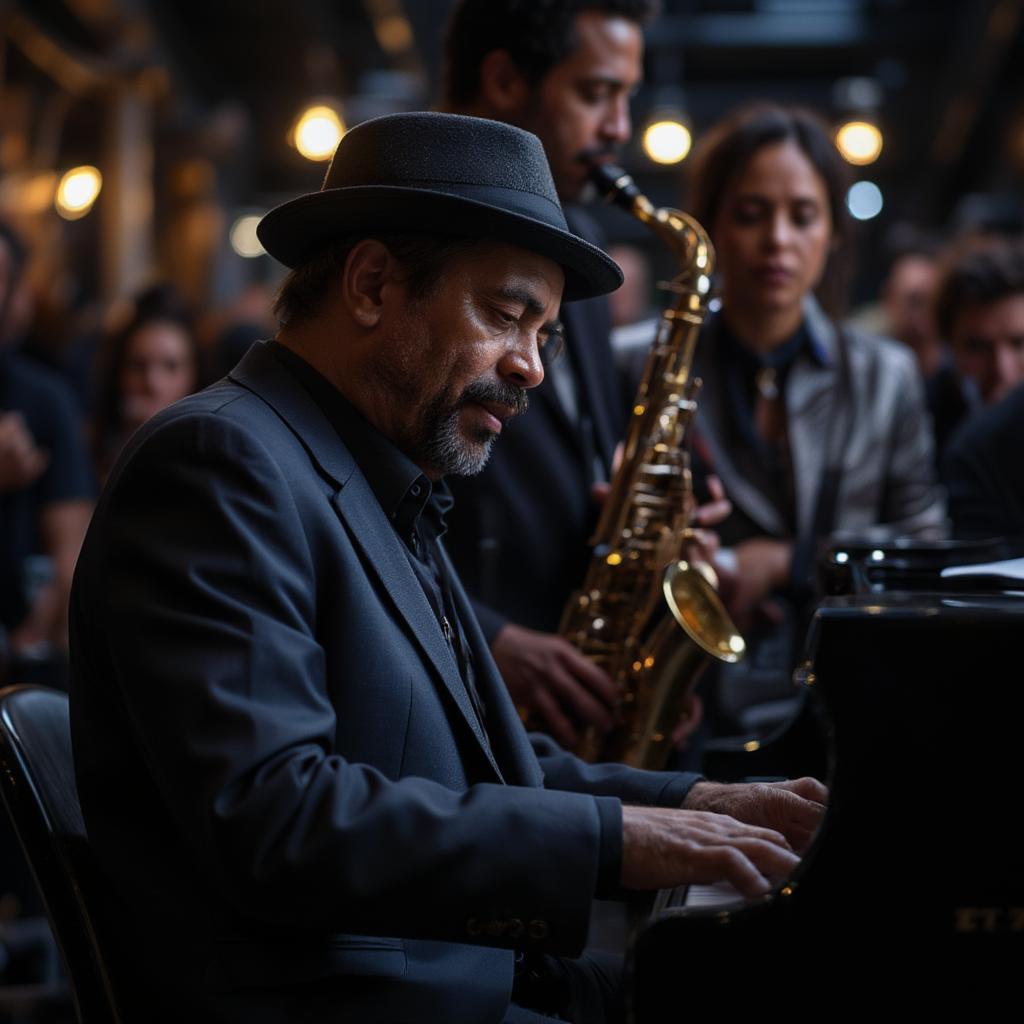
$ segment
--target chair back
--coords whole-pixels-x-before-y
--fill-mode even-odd
[[[123,1021],[111,984],[108,966],[96,935],[96,908],[89,909],[91,854],[76,790],[71,745],[68,697],[65,693],[39,686],[13,686],[0,691],[0,791],[41,894],[73,988],[79,1019],[84,1024]]]

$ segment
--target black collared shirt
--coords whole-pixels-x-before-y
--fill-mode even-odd
[[[438,621],[439,626],[460,673],[480,722],[486,733],[486,711],[477,689],[472,653],[457,612],[451,588],[438,545],[446,530],[445,516],[454,502],[443,480],[432,483],[412,461],[365,419],[328,380],[303,359],[278,342],[270,341],[267,347],[299,381],[308,392],[347,446],[401,540],[409,562]]]
[[[476,688],[472,653],[454,605],[451,588],[438,545],[446,530],[445,515],[455,502],[443,480],[432,484],[417,466],[364,418],[325,377],[285,346],[273,341],[267,343],[268,350],[297,378],[343,440],[401,539],[410,563],[433,610],[461,674],[486,736],[486,711]],[[621,803],[614,798],[594,797],[601,830],[596,897],[609,896],[618,889],[623,851]]]
[[[722,379],[726,382],[725,400],[731,414],[727,420],[732,434],[737,467],[774,505],[792,533],[796,530],[795,491],[787,445],[781,447],[767,443],[756,428],[757,380],[760,371],[772,370],[779,395],[784,404],[789,371],[800,356],[805,355],[821,365],[829,365],[828,356],[803,322],[791,337],[771,351],[761,354],[755,353],[730,331],[723,318],[719,323],[714,354],[721,364]]]

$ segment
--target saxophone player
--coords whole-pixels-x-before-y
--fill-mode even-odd
[[[592,494],[609,480],[616,445],[623,436],[632,395],[618,375],[611,350],[609,305],[603,297],[566,307],[561,314],[565,330],[564,353],[546,365],[546,377],[525,413],[507,432],[487,469],[478,477],[457,482],[448,546],[472,596],[491,649],[515,702],[564,746],[574,746],[583,727],[610,728],[615,689],[610,678],[555,632],[567,598],[584,577],[598,506]],[[569,224],[583,237],[597,242],[597,227],[579,204],[587,196],[589,163],[611,159],[632,134],[628,101],[642,78],[642,26],[656,13],[652,0],[561,0],[555,3],[464,0],[453,11],[445,38],[445,106],[452,110],[505,121],[530,130],[541,138]]]
[[[483,474],[455,482],[456,505],[450,522],[449,549],[471,593],[488,642],[516,704],[564,746],[575,747],[584,731],[610,729],[616,691],[611,679],[556,632],[567,599],[584,578],[590,555],[588,544],[611,473],[615,450],[625,431],[635,387],[618,373],[610,344],[611,321],[606,297],[566,306],[562,314],[565,331],[564,353],[546,364],[546,377],[526,414],[511,425]],[[642,77],[643,27],[657,12],[655,0],[559,0],[553,3],[464,0],[453,11],[445,37],[445,108],[509,122],[540,136],[568,219],[576,232],[600,245],[598,229],[581,204],[592,190],[587,178],[593,163],[611,161],[631,137],[629,102]],[[730,510],[713,480],[709,485],[716,500],[699,511],[698,524],[711,525]]]

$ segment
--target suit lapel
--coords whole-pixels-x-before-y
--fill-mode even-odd
[[[476,674],[476,684],[487,715],[488,731],[495,754],[504,771],[505,780],[516,785],[539,786],[543,785],[543,776],[525,730],[481,630],[469,599],[462,586],[446,552],[444,557],[459,618],[472,652]]]
[[[619,440],[616,418],[611,413],[620,414],[614,399],[607,395],[607,379],[614,379],[614,363],[610,369],[599,350],[599,338],[607,336],[607,326],[603,327],[594,322],[596,312],[590,300],[571,303],[561,309],[560,316],[566,331],[566,353],[560,358],[573,360],[571,374],[576,390],[577,415],[588,414],[593,428],[597,454],[608,471],[611,465],[615,447]],[[580,425],[572,421],[551,379],[549,370],[547,378],[531,397],[531,401],[538,401],[546,407],[557,429],[562,432],[576,452],[583,452],[583,442]]]
[[[399,539],[362,474],[356,471],[333,499],[336,508],[365,557],[367,565],[391,600],[398,613],[408,624],[418,644],[432,665],[495,771],[501,778],[501,772],[481,727],[455,660],[420,584],[408,561]]]
[[[571,347],[579,382],[579,400],[581,408],[588,410],[594,429],[598,452],[606,467],[611,466],[615,447],[621,438],[617,429],[622,412],[617,408],[616,395],[608,393],[611,384],[617,380],[614,362],[609,360],[601,349],[601,340],[608,337],[610,325],[607,321],[607,302],[602,298],[598,300],[584,300],[567,305],[561,312],[567,331],[567,342]]]
[[[831,419],[837,414],[834,369],[814,363],[805,357],[801,357],[792,368],[786,389],[789,442],[793,476],[796,493],[798,536],[807,536],[812,529],[819,488],[824,475],[828,454],[826,450],[831,434]]]
[[[229,376],[268,403],[301,441],[320,472],[338,487],[331,502],[362,553],[369,569],[391,601],[400,620],[404,621],[440,681],[450,696],[500,779],[501,772],[479,723],[457,665],[423,590],[409,563],[400,540],[369,485],[326,417],[301,385],[263,345],[255,344]]]
[[[832,420],[845,414],[838,406],[840,398],[836,386],[837,343],[834,326],[813,298],[809,297],[804,306],[805,321],[809,333],[825,364],[803,353],[792,366],[786,388],[788,433],[796,498],[798,537],[808,536],[813,530],[819,491],[829,457],[828,447],[835,433]]]

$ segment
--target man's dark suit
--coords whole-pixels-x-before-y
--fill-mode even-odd
[[[955,536],[959,538],[1024,537],[1024,387],[1020,387],[997,404],[976,414],[955,433],[947,448],[942,475],[949,494],[949,509]]]
[[[454,660],[395,532],[350,454],[307,392],[263,346],[255,346],[227,380],[171,408],[140,431],[111,475],[83,550],[73,595],[73,735],[82,808],[107,888],[120,959],[157,995],[145,1018],[217,1020],[501,1021],[507,1004],[515,947],[573,955],[583,946],[596,879],[602,825],[619,812],[604,793],[637,803],[679,805],[692,779],[586,766],[548,744],[531,750],[458,582],[453,593],[476,661],[476,682],[487,711],[485,738]]]
[[[529,411],[507,424],[483,473],[450,482],[457,503],[449,520],[448,548],[463,581],[473,597],[487,640],[491,642],[505,621],[549,632],[557,629],[563,607],[570,593],[582,583],[590,555],[587,543],[596,524],[597,508],[590,494],[596,460],[607,480],[615,447],[624,435],[630,398],[618,373],[610,342],[610,312],[606,296],[564,305],[560,313],[565,329],[565,351],[560,358],[567,361],[575,384],[580,414],[591,424],[573,422],[558,394],[550,368],[543,383],[531,393]],[[572,229],[597,245],[597,227],[580,210],[569,207],[565,213]]]

